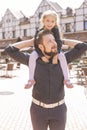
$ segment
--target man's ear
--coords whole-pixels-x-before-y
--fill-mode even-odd
[[[44,52],[44,48],[42,44],[38,44],[40,45],[38,46],[41,51]]]

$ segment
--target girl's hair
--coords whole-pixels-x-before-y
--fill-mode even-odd
[[[55,19],[55,24],[54,28],[57,28],[59,31],[61,39],[63,36],[61,33],[60,27],[59,24],[59,19],[58,15],[55,11],[51,10],[46,10],[48,11],[45,11],[42,15],[40,20],[42,28],[43,27],[44,28],[43,20],[48,16],[53,16]]]
[[[48,16],[53,16],[55,19],[55,24],[56,22],[55,27],[59,27],[59,26],[58,22],[59,24],[59,19],[57,13],[55,11],[51,10],[46,10],[48,11],[45,11],[42,15],[40,20],[43,27],[44,27],[43,20]]]

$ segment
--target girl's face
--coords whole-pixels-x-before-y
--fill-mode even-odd
[[[45,28],[46,29],[51,30],[56,24],[56,20],[55,16],[53,16],[49,15],[51,16],[46,16],[43,20],[43,24]]]

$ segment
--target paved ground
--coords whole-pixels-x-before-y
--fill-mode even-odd
[[[30,119],[29,110],[31,102],[31,93],[32,89],[26,90],[24,90],[24,85],[27,81],[28,77],[28,68],[21,66],[21,70],[16,71],[12,74],[17,76],[10,79],[10,78],[3,79],[5,78],[0,78],[0,130],[32,130],[31,120]],[[73,89],[65,89],[66,94],[65,99],[67,105],[68,113],[67,121],[66,130],[87,130],[87,100],[84,94],[84,89],[82,86],[78,85],[75,84]]]

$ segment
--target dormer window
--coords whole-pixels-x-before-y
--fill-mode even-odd
[[[73,14],[73,10],[69,7],[67,7],[66,12],[67,15],[70,16]]]
[[[12,21],[10,19],[6,19],[6,23],[10,23]]]

